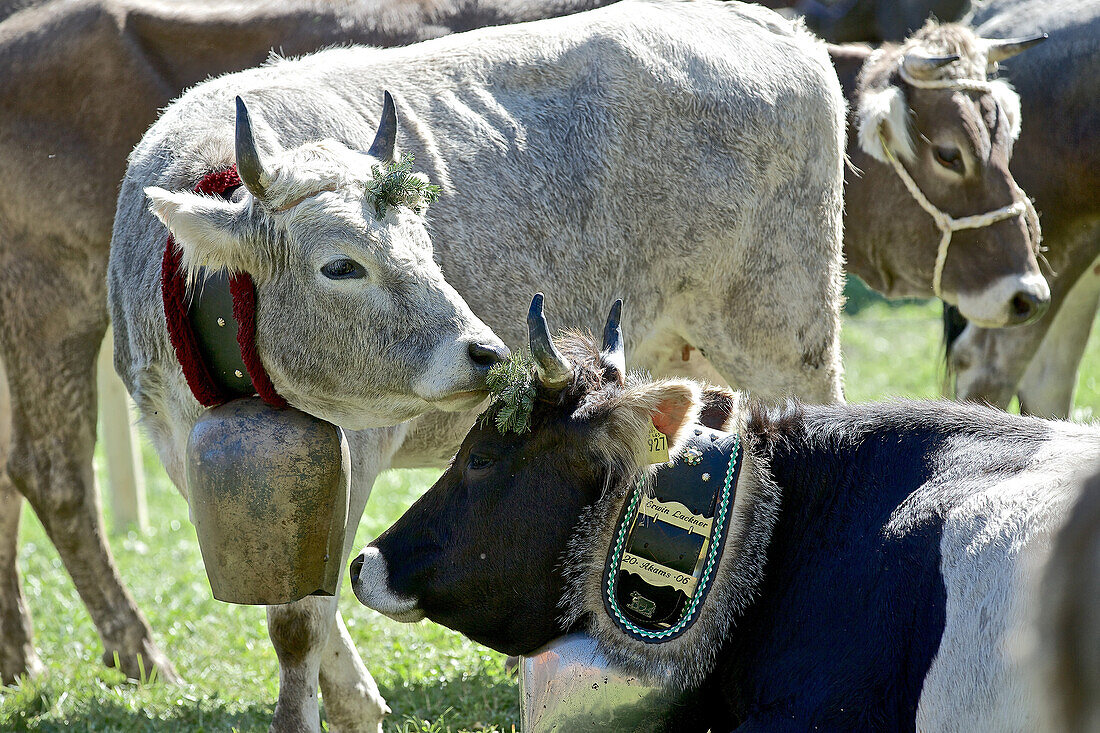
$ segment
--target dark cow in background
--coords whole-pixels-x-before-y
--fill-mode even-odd
[[[161,679],[176,680],[173,668],[154,643],[149,627],[121,582],[105,540],[93,483],[92,456],[96,431],[95,364],[107,323],[105,270],[118,189],[130,150],[163,107],[183,89],[213,75],[258,65],[275,49],[289,56],[348,42],[392,47],[478,26],[549,17],[607,4],[604,0],[566,0],[550,3],[522,0],[375,0],[334,3],[310,0],[248,1],[228,5],[190,0],[161,3],[136,0],[5,4],[0,7],[0,191],[0,377],[10,395],[10,408],[0,399],[0,662],[0,683],[9,684],[22,674],[41,670],[15,564],[22,499],[28,499],[57,549],[103,641],[106,664],[117,658],[128,677],[140,678],[139,654],[157,666]]]
[[[900,402],[881,405],[809,407],[792,404],[772,409],[684,380],[654,381],[624,374],[616,337],[599,346],[584,336],[550,342],[540,302],[532,306],[531,348],[537,368],[537,390],[528,433],[500,433],[493,418],[479,421],[440,480],[352,563],[353,588],[361,602],[400,621],[430,618],[507,654],[527,654],[568,630],[586,629],[614,662],[646,678],[664,669],[663,684],[695,683],[701,691],[699,729],[751,731],[916,730],[1034,731],[1038,720],[1029,679],[1009,652],[1027,553],[1044,547],[1073,498],[1077,474],[1100,458],[1100,430],[1018,416],[966,404]],[[735,489],[727,543],[709,601],[726,617],[720,638],[679,638],[645,650],[614,627],[603,608],[601,574],[623,502],[643,471],[650,421],[668,435],[674,457],[703,410],[709,423],[740,434],[743,466]]]
[[[1009,77],[1020,95],[1024,125],[1011,164],[1019,182],[1033,198],[1041,217],[1046,258],[1050,264],[1051,309],[1042,319],[1018,328],[992,330],[957,322],[948,334],[949,348],[948,366],[954,374],[957,398],[982,401],[1004,408],[1017,395],[1022,412],[1051,417],[1067,417],[1071,414],[1078,369],[1100,300],[1100,38],[1100,3],[1094,0],[993,0],[978,7],[971,21],[982,35],[1025,35],[1045,30],[1050,40],[1005,65]]]
[[[971,7],[971,0],[798,0],[787,5],[794,12],[801,16],[815,33],[833,43],[865,42],[872,43],[899,41],[922,26],[931,17],[944,23],[959,20]]]

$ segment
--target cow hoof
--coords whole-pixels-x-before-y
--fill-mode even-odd
[[[181,684],[183,680],[163,653],[149,640],[142,642],[140,651],[128,654],[117,650],[106,650],[103,656],[104,663],[107,667],[120,669],[127,678],[143,683],[163,682],[170,684]]]
[[[326,703],[326,723],[330,733],[381,733],[384,718],[391,713],[389,706],[379,697],[363,696],[359,702],[357,715],[348,709],[346,703],[343,710],[338,710],[334,707],[330,708]]]
[[[10,660],[6,658],[0,659],[0,686],[6,686],[17,685],[21,679],[39,677],[47,670],[35,652],[20,658]]]

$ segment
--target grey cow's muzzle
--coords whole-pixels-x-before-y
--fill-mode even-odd
[[[574,633],[556,639],[530,656],[522,657],[520,669],[521,705],[521,730],[525,733],[577,733],[601,731],[611,733],[666,730],[669,717],[683,693],[654,686],[612,667],[589,635]]]

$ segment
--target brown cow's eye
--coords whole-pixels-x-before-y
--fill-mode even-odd
[[[939,164],[948,169],[954,171],[961,171],[962,163],[960,151],[956,148],[942,147],[937,146],[934,150],[936,160]]]
[[[328,278],[333,280],[350,279],[356,279],[365,277],[365,271],[363,267],[355,261],[348,259],[338,259],[325,264],[321,269],[322,273]]]

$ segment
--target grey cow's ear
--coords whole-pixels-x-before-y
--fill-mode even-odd
[[[249,218],[247,202],[232,202],[188,192],[173,192],[157,187],[148,187],[144,190],[150,201],[150,210],[169,228],[181,253],[181,265],[190,278],[201,268],[216,270],[245,271],[255,275],[260,274],[261,264],[254,249],[246,243]]]
[[[895,85],[889,85],[884,88],[867,92],[862,95],[857,112],[859,145],[864,152],[883,163],[888,163],[887,153],[883,148],[883,138],[895,155],[910,162],[916,154],[909,128],[909,109],[907,100],[903,91]]]

